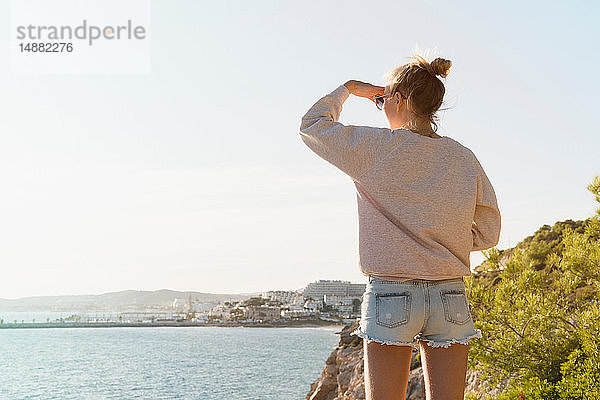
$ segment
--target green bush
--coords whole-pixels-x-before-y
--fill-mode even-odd
[[[600,335],[600,207],[593,218],[578,222],[570,220],[556,223],[553,227],[545,225],[509,252],[492,249],[486,251],[486,270],[472,276],[466,282],[472,312],[476,327],[482,330],[483,338],[470,342],[469,366],[480,371],[483,379],[489,380],[490,384],[502,389],[502,394],[496,399],[600,399],[600,360],[598,342]],[[588,188],[600,203],[600,177],[596,177]]]
[[[582,311],[579,322],[581,327],[578,332],[579,344],[580,346],[571,353],[566,361],[562,364],[561,369],[562,379],[558,382],[556,386],[561,399],[600,399],[600,347],[598,341],[600,337],[600,305],[597,301],[589,309]]]

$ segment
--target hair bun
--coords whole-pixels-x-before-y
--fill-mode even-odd
[[[432,71],[435,75],[439,75],[444,78],[448,75],[452,62],[449,60],[438,57],[430,63],[430,66]]]

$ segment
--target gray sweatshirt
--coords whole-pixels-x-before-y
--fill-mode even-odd
[[[469,253],[490,248],[498,244],[501,225],[501,218],[494,190],[480,163],[472,151],[450,137],[430,138],[403,128],[393,129],[367,126],[345,125],[338,123],[344,101],[351,95],[345,85],[320,98],[302,117],[299,136],[311,150],[346,174],[368,194],[396,223],[392,222],[357,189],[357,201],[359,220],[359,267],[362,274],[400,281],[418,278],[432,280],[446,279],[471,275]]]

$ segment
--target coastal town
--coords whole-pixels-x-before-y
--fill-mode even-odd
[[[366,285],[339,280],[319,280],[310,283],[301,290],[295,291],[276,290],[263,292],[259,295],[237,300],[222,301],[216,304],[209,301],[202,301],[189,294],[187,298],[175,297],[168,306],[152,305],[128,306],[126,310],[116,311],[109,310],[78,312],[54,319],[47,317],[43,320],[5,319],[0,311],[0,329],[30,328],[73,327],[157,326],[307,326],[344,325],[356,321],[360,316],[362,298]]]

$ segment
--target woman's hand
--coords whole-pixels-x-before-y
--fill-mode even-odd
[[[344,84],[348,89],[350,93],[356,96],[366,98],[374,102],[373,96],[375,96],[384,94],[385,87],[380,86],[376,86],[368,83],[355,80],[349,80]]]

